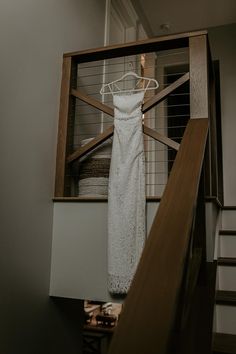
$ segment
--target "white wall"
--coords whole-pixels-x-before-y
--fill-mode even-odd
[[[49,286],[53,207],[51,199],[53,195],[56,144],[62,57],[63,52],[79,50],[103,45],[105,5],[105,0],[20,0],[1,0],[0,5],[0,107],[1,193],[0,277],[1,281],[0,304],[0,352],[6,354],[35,353],[78,353],[78,330],[73,337],[73,321],[67,322],[72,312],[72,307],[76,308],[77,324],[80,314],[80,305],[71,302],[69,308],[63,305],[57,305],[48,298]]]
[[[213,59],[218,59],[220,63],[220,73],[221,95],[222,125],[223,155],[223,166],[224,188],[224,201],[225,205],[236,205],[236,141],[235,137],[236,127],[236,63],[236,24],[218,27],[209,29],[209,40]]]
[[[100,202],[60,203],[54,205],[53,239],[52,254],[51,283],[50,290],[50,294],[54,296],[104,301],[112,301],[112,298],[108,292],[107,287],[107,202]],[[148,235],[159,203],[155,202],[147,202],[147,233]],[[119,300],[116,296],[115,301]]]

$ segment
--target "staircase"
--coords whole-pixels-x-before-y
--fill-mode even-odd
[[[231,354],[236,353],[236,207],[225,207],[222,212],[222,228],[219,232],[219,236],[217,262],[217,284],[215,306],[215,331],[213,341],[213,349],[215,354],[223,353]]]

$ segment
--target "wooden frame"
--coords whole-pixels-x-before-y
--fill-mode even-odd
[[[75,65],[79,63],[101,60],[108,58],[112,58],[124,55],[139,54],[144,52],[188,46],[188,37],[196,35],[193,33],[183,34],[161,37],[120,45],[111,46],[78,52],[70,53],[64,55],[63,64],[63,72],[61,90],[60,113],[59,117],[58,140],[55,189],[55,197],[63,197],[70,194],[65,189],[65,172],[68,167],[68,164],[82,156],[80,153],[85,154],[84,149],[68,155],[68,145],[66,141],[68,134],[68,117],[71,97],[80,99],[108,114],[113,116],[113,110],[100,102],[89,97],[75,89],[71,82],[71,66],[73,62]],[[143,112],[146,112],[159,102],[166,98],[176,88],[187,80],[189,80],[189,75],[187,74],[175,83],[158,94],[152,99],[145,103],[143,107]],[[179,145],[167,138],[162,137],[156,132],[147,127],[144,127],[144,133],[160,141],[177,150]],[[112,130],[107,130],[104,134],[94,140],[92,145],[85,147],[91,150],[112,134]],[[205,31],[201,31],[197,34],[205,34]]]
[[[80,158],[103,142],[113,134],[113,127],[106,130],[87,145],[75,151],[70,151],[67,140],[69,135],[69,130],[68,125],[71,108],[71,102],[78,99],[92,106],[110,116],[114,115],[113,109],[106,105],[76,89],[76,85],[72,84],[72,66],[76,67],[78,63],[90,62],[103,59],[119,57],[125,55],[132,55],[147,52],[186,47],[189,47],[189,52],[190,72],[184,75],[172,84],[165,88],[143,104],[142,111],[144,113],[162,101],[177,88],[190,79],[190,96],[191,118],[209,117],[209,110],[207,106],[209,100],[208,67],[207,58],[208,52],[207,31],[199,31],[186,33],[160,37],[129,43],[70,53],[64,54],[63,65],[63,70],[61,91],[60,112],[58,134],[58,140],[55,191],[55,197],[60,198],[70,196],[70,192],[65,188],[65,184],[70,185],[69,180],[65,178],[66,172],[70,171],[70,167],[72,163]],[[176,150],[179,150],[179,144],[166,137],[162,136],[154,130],[144,125],[143,129],[144,133],[158,141]],[[208,157],[205,169],[205,175],[208,181],[208,195],[211,196],[211,182],[213,178],[212,171],[216,173],[216,168],[214,167],[209,144],[208,151]],[[217,191],[217,186],[213,188]]]

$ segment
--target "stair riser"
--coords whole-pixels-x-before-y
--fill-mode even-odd
[[[236,266],[218,266],[217,269],[217,288],[220,290],[227,290],[236,291]]]
[[[218,332],[232,334],[236,335],[236,306],[235,306],[216,305],[215,314],[216,318],[216,329],[215,327],[216,332]]]
[[[219,240],[220,244],[220,257],[235,257],[236,255],[236,236],[225,235],[221,235]]]
[[[236,210],[224,210],[222,216],[222,229],[229,230],[236,230]]]

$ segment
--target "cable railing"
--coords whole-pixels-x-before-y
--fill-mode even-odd
[[[153,129],[160,135],[169,137],[171,131],[175,131],[171,140],[180,142],[189,116],[189,86],[184,84],[188,79],[188,61],[189,55],[187,47],[181,49],[157,50],[147,53],[143,52],[131,55],[127,55],[122,58],[114,58],[80,63],[80,59],[75,65],[74,84],[77,88],[72,89],[73,116],[68,122],[66,149],[71,154],[82,147],[86,141],[94,138],[113,125],[113,118],[110,113],[113,108],[112,97],[104,96],[99,93],[102,84],[106,81],[117,79],[122,74],[129,69],[157,79],[159,83],[159,96],[164,93],[163,97],[159,98],[158,107],[155,101],[143,111],[143,122],[147,128]],[[146,197],[161,197],[167,181],[174,154],[170,155],[170,147],[161,145],[158,141],[144,135],[144,139],[146,170]],[[99,171],[99,177],[91,186],[91,191],[79,187],[86,182],[81,180],[81,164],[72,162],[69,157],[70,166],[66,165],[66,172],[64,176],[66,187],[61,196],[84,198],[90,196],[107,198],[107,188],[101,188],[104,184],[104,179]],[[155,98],[156,92],[146,95],[146,102],[151,102],[153,97]],[[87,163],[91,164],[94,151],[87,154]],[[174,97],[179,97],[179,102],[170,104]],[[96,193],[95,183],[97,183],[97,190],[103,190],[102,194]],[[177,122],[173,122],[173,116],[179,120],[181,128]],[[125,84],[129,87],[131,80],[126,80]],[[111,151],[104,157],[110,159]],[[175,69],[171,72],[167,70],[170,66]],[[177,81],[177,85],[173,89],[169,89]],[[183,77],[187,78],[178,84]],[[107,110],[101,109],[101,104]],[[86,165],[86,161],[83,161],[83,166]],[[111,137],[110,151],[112,144]]]

